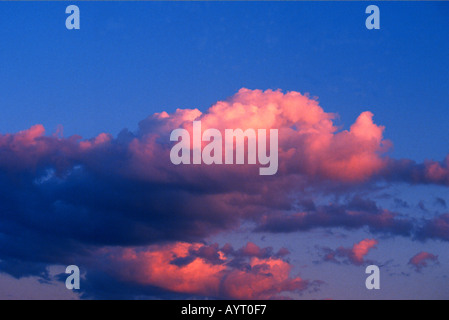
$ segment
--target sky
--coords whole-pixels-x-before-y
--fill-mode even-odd
[[[0,2],[0,204],[0,299],[183,299],[188,298],[243,299],[448,299],[449,183],[449,58],[449,2],[301,2]],[[279,171],[273,176],[259,176],[257,165],[174,166],[170,161],[170,132],[180,127],[190,131],[194,120],[202,121],[203,129],[279,129]],[[77,264],[82,272],[81,290],[70,291],[65,288],[65,266]],[[381,271],[381,290],[365,289],[365,266],[377,264]],[[70,4],[80,6],[81,30],[67,30],[65,8]],[[380,7],[380,30],[368,30],[365,26],[367,4]]]

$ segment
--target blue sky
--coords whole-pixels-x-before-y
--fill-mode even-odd
[[[296,2],[264,3],[180,2],[175,3],[143,2],[80,3],[82,26],[80,31],[65,30],[65,3],[8,3],[1,4],[0,31],[5,44],[0,52],[1,73],[0,84],[6,94],[1,95],[2,112],[0,132],[16,132],[41,122],[51,134],[59,123],[65,127],[65,135],[77,134],[89,138],[101,132],[119,133],[123,128],[136,129],[137,123],[149,115],[162,110],[172,111],[178,108],[197,108],[205,110],[218,100],[227,98],[241,88],[293,90],[319,97],[321,104],[326,111],[340,113],[342,126],[347,128],[363,110],[371,110],[375,115],[375,122],[387,126],[386,136],[395,143],[394,156],[411,158],[421,162],[426,157],[441,161],[448,147],[448,106],[449,43],[447,39],[449,5],[443,2],[427,3],[381,3],[381,30],[370,31],[365,28],[365,3]]]

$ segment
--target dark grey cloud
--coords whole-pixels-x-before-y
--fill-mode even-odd
[[[373,233],[380,233],[405,236],[410,236],[414,228],[414,221],[409,218],[403,217],[399,214],[378,207],[373,201],[364,199],[356,197],[343,204],[334,204],[317,206],[316,210],[291,213],[282,213],[267,215],[257,229],[257,231],[262,232],[284,233],[311,230],[317,228],[335,228],[356,229],[366,227]]]

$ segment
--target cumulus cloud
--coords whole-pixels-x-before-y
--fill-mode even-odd
[[[148,181],[162,180],[166,181],[186,179],[198,173],[198,168],[186,167],[172,168],[166,156],[170,146],[168,137],[171,131],[177,128],[192,130],[192,120],[202,121],[203,130],[214,128],[223,131],[228,128],[253,129],[276,129],[280,131],[279,154],[283,174],[301,174],[314,179],[322,178],[347,182],[356,182],[368,179],[382,169],[386,164],[381,155],[387,150],[389,143],[383,139],[383,127],[375,125],[372,120],[373,114],[369,112],[363,112],[349,130],[338,131],[332,120],[336,116],[326,112],[319,106],[317,101],[297,92],[266,91],[242,89],[234,96],[228,100],[218,102],[205,113],[195,110],[177,110],[174,114],[158,113],[141,122],[137,135],[124,131],[118,139],[113,139],[109,134],[101,134],[92,140],[80,141],[80,137],[65,139],[44,136],[44,127],[38,125],[19,133],[0,136],[0,150],[3,156],[0,164],[4,167],[25,168],[32,168],[49,166],[70,169],[70,165],[80,164],[96,170],[108,169],[121,170],[122,174],[137,175]],[[213,170],[205,170],[206,177],[215,178],[221,174],[233,172],[236,179],[242,172],[238,166],[215,166]],[[106,160],[109,164],[104,168]]]
[[[242,249],[220,248],[224,256],[233,255],[232,262],[223,264],[223,258],[214,247],[188,245],[189,254],[173,260],[168,259],[179,243],[201,243],[206,238],[222,232],[238,228],[243,222],[251,221],[257,231],[274,233],[338,227],[349,229],[366,228],[373,232],[407,236],[415,235],[416,221],[377,206],[374,202],[360,199],[323,204],[309,200],[333,193],[350,193],[371,186],[380,180],[448,185],[449,156],[442,162],[427,161],[421,165],[409,160],[391,160],[387,154],[391,143],[383,137],[384,127],[375,123],[371,111],[362,112],[346,131],[335,125],[335,114],[325,112],[317,100],[297,92],[266,91],[243,89],[227,100],[217,102],[205,112],[194,109],[179,109],[171,114],[165,112],[157,113],[140,122],[137,132],[124,130],[116,137],[103,133],[91,139],[83,139],[79,136],[64,138],[59,134],[48,136],[41,124],[21,132],[0,135],[0,269],[16,277],[34,275],[45,276],[46,267],[51,264],[77,264],[104,247],[129,247],[152,246],[147,253],[136,252],[138,262],[147,263],[146,256],[159,257],[161,264],[169,262],[169,268],[190,274],[197,263],[208,270],[210,277],[192,292],[236,296],[233,289],[243,276],[253,280],[247,286],[260,285],[252,297],[278,295],[283,288],[299,288],[304,282],[288,277],[289,265],[281,258],[287,254],[285,249],[277,253],[248,244]],[[169,138],[172,130],[182,127],[191,132],[193,120],[201,121],[203,129],[279,129],[279,171],[275,176],[260,177],[259,166],[243,165],[228,166],[210,165],[175,166],[170,161],[170,150],[173,145]],[[448,220],[446,214],[427,222],[420,227],[419,237],[449,240]],[[173,290],[180,293],[188,291],[180,288],[162,287],[150,274],[146,280],[160,290]],[[228,284],[224,288],[207,287],[217,279]],[[240,269],[247,259],[252,272]],[[278,289],[273,292],[266,291],[269,283]],[[170,243],[173,247],[160,247],[162,243]],[[246,287],[240,290],[251,297]],[[121,259],[131,265],[132,260]]]
[[[328,248],[324,248],[324,260],[327,261],[337,262],[338,263],[343,262],[350,263],[356,265],[362,265],[371,262],[369,262],[364,259],[371,249],[375,248],[378,243],[378,241],[374,239],[365,239],[355,244],[354,244],[352,248],[348,248],[340,247],[334,250]]]
[[[449,184],[449,154],[444,160],[440,162],[432,160],[427,160],[422,163],[417,163],[413,160],[405,159],[395,160],[397,159],[388,159],[388,165],[385,166],[381,175],[385,180],[397,182],[406,182],[412,184],[430,184],[448,186]]]
[[[108,263],[117,266],[113,269],[114,275],[123,281],[146,286],[152,286],[178,293],[229,299],[271,299],[280,298],[283,292],[299,292],[304,290],[309,286],[309,282],[297,277],[290,277],[291,265],[287,262],[274,256],[258,257],[260,253],[269,250],[260,248],[254,244],[248,244],[243,248],[237,251],[248,255],[244,263],[234,264],[233,260],[235,255],[231,253],[227,254],[216,245],[207,246],[199,243],[176,242],[164,245],[155,245],[145,248],[136,249],[108,250],[102,252],[107,258]],[[250,253],[246,251],[250,248]]]
[[[159,114],[140,125],[147,130],[156,122],[158,127],[164,130],[173,130],[171,125],[175,124],[191,131],[191,124],[193,120],[201,121],[203,129],[214,128],[223,131],[228,128],[253,129],[279,129],[279,161],[282,165],[280,169],[282,174],[301,174],[313,179],[327,179],[345,182],[356,182],[365,181],[384,168],[386,163],[382,156],[389,148],[390,142],[383,139],[383,132],[384,128],[373,123],[373,114],[369,112],[363,112],[349,130],[339,131],[332,121],[336,115],[324,112],[317,101],[297,92],[266,91],[241,89],[236,95],[226,101],[220,101],[203,114],[196,110],[179,110],[173,114]]]

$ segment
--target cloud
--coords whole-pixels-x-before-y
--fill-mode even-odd
[[[103,253],[107,258],[108,263],[114,266],[113,270],[115,277],[125,282],[129,282],[145,286],[151,286],[178,293],[229,299],[270,299],[279,298],[282,292],[299,292],[304,290],[309,286],[308,282],[298,277],[290,277],[291,265],[282,259],[274,257],[259,258],[254,255],[265,250],[253,244],[249,244],[237,252],[244,252],[250,247],[258,252],[251,252],[245,263],[238,266],[232,263],[233,257],[232,253],[227,255],[215,245],[209,246],[197,243],[178,242],[165,245],[156,245],[140,249],[107,250]],[[181,259],[184,263],[178,263]]]
[[[1,166],[8,169],[27,170],[49,167],[68,170],[78,164],[97,171],[113,170],[117,173],[135,178],[139,177],[146,181],[182,182],[191,180],[201,169],[206,178],[215,179],[220,178],[231,173],[233,179],[237,179],[244,171],[246,179],[256,171],[244,166],[213,166],[208,169],[188,166],[174,168],[168,160],[170,145],[169,135],[175,128],[185,128],[192,131],[192,121],[197,120],[202,122],[203,130],[214,128],[223,131],[228,128],[255,129],[278,129],[280,133],[280,160],[283,164],[283,174],[301,174],[312,179],[328,179],[346,182],[359,182],[368,179],[382,169],[387,162],[380,156],[389,148],[389,143],[382,138],[383,127],[375,125],[372,120],[373,115],[369,112],[363,112],[349,130],[339,131],[332,121],[335,115],[326,112],[319,106],[317,101],[297,92],[266,91],[241,89],[237,94],[226,101],[217,102],[205,114],[197,110],[177,110],[174,114],[158,113],[141,122],[137,135],[125,131],[116,139],[105,133],[86,141],[77,136],[66,139],[54,136],[45,138],[43,126],[38,125],[19,133],[0,136]]]
[[[385,166],[380,176],[387,181],[400,182],[404,182],[412,184],[430,184],[448,186],[449,184],[449,154],[444,160],[440,162],[432,160],[427,160],[422,163],[417,163],[413,160],[405,159],[398,160],[394,159],[388,159],[388,165]]]
[[[449,241],[449,213],[446,213],[429,220],[429,219],[425,220],[424,224],[417,234],[418,238],[423,239],[438,239],[442,240]]]
[[[427,267],[429,262],[439,263],[438,262],[438,256],[432,254],[427,252],[420,252],[414,256],[409,260],[408,264],[414,267],[417,272],[420,272],[423,268]]]
[[[0,300],[52,300],[56,299],[63,300],[75,300],[79,299],[79,295],[74,291],[67,290],[64,282],[57,281],[57,279],[43,280],[38,277],[33,277],[18,279],[2,274],[0,277],[0,286],[3,290],[0,290]],[[7,290],[12,288],[16,290]]]
[[[144,129],[151,128],[154,122],[163,122],[158,124],[158,128],[173,129],[169,124],[175,124],[191,131],[191,123],[194,119],[201,121],[203,129],[214,128],[223,131],[228,128],[255,129],[279,129],[279,159],[282,174],[301,174],[313,180],[327,179],[345,182],[360,182],[368,179],[383,169],[386,163],[381,155],[387,151],[391,144],[382,138],[384,128],[373,123],[373,114],[369,112],[363,112],[349,130],[338,131],[338,127],[333,124],[334,114],[327,113],[319,106],[317,101],[297,92],[266,91],[241,89],[237,94],[226,101],[220,101],[209,109],[207,113],[202,114],[192,111],[187,113],[180,110],[171,115],[165,114],[150,119],[141,124]]]
[[[370,250],[378,244],[378,241],[373,239],[365,239],[358,243],[353,246],[351,253],[351,259],[355,262],[359,263],[363,263],[364,256],[367,255]]]
[[[388,210],[379,208],[373,201],[366,200],[356,197],[344,204],[334,204],[318,206],[311,210],[294,213],[289,213],[267,214],[262,218],[257,231],[262,232],[284,233],[301,231],[305,231],[317,228],[326,228],[341,227],[347,229],[356,229],[364,227],[368,227],[371,232],[407,236],[411,235],[414,227],[413,221],[410,219]]]
[[[374,239],[365,239],[355,244],[354,244],[352,248],[348,248],[340,247],[334,250],[327,248],[323,248],[324,254],[324,261],[331,261],[339,263],[341,261],[357,265],[362,265],[369,262],[364,260],[365,257],[369,252],[372,249],[378,244],[378,241]]]
[[[242,89],[227,100],[217,102],[205,112],[194,109],[179,109],[171,114],[165,112],[157,113],[140,122],[137,132],[124,130],[116,137],[103,133],[90,139],[75,136],[64,138],[60,127],[57,134],[48,136],[41,124],[24,131],[0,135],[0,270],[18,278],[35,275],[44,277],[48,264],[78,264],[90,259],[99,248],[122,248],[151,247],[147,253],[136,253],[140,262],[147,263],[146,256],[157,256],[164,265],[178,243],[202,243],[207,238],[221,232],[238,229],[242,223],[251,222],[256,231],[273,233],[307,231],[316,228],[367,228],[373,232],[391,235],[414,236],[417,228],[421,239],[434,238],[449,240],[448,219],[443,215],[418,226],[416,221],[377,206],[373,201],[357,197],[325,204],[317,200],[333,195],[347,195],[375,187],[378,181],[448,185],[448,157],[442,162],[428,161],[422,164],[407,160],[390,159],[387,153],[392,144],[383,137],[384,127],[375,123],[371,111],[362,112],[347,130],[334,125],[335,114],[325,112],[317,100],[298,92]],[[246,296],[251,296],[248,288],[260,286],[252,295],[263,297],[280,294],[280,289],[301,287],[303,282],[288,277],[289,264],[281,259],[287,254],[286,248],[274,254],[269,248],[262,249],[249,243],[235,252],[231,247],[220,248],[224,255],[234,257],[224,267],[221,256],[213,246],[188,246],[189,254],[170,261],[168,268],[190,274],[196,264],[206,268],[209,276],[193,290],[163,286],[150,276],[146,280],[157,289],[129,289],[143,295],[161,294],[167,290],[181,294],[206,293],[237,297],[235,283],[247,276],[247,287],[240,287]],[[279,171],[275,176],[261,177],[258,172],[259,166],[243,165],[228,166],[206,165],[175,166],[170,161],[170,132],[180,127],[191,131],[193,120],[201,120],[203,129],[279,129]],[[85,275],[100,287],[102,278],[96,274],[98,268],[92,267],[92,273]],[[218,288],[214,283],[226,281],[227,286]],[[251,267],[249,273],[241,269],[245,263]],[[269,283],[278,289],[271,293],[267,288]]]

